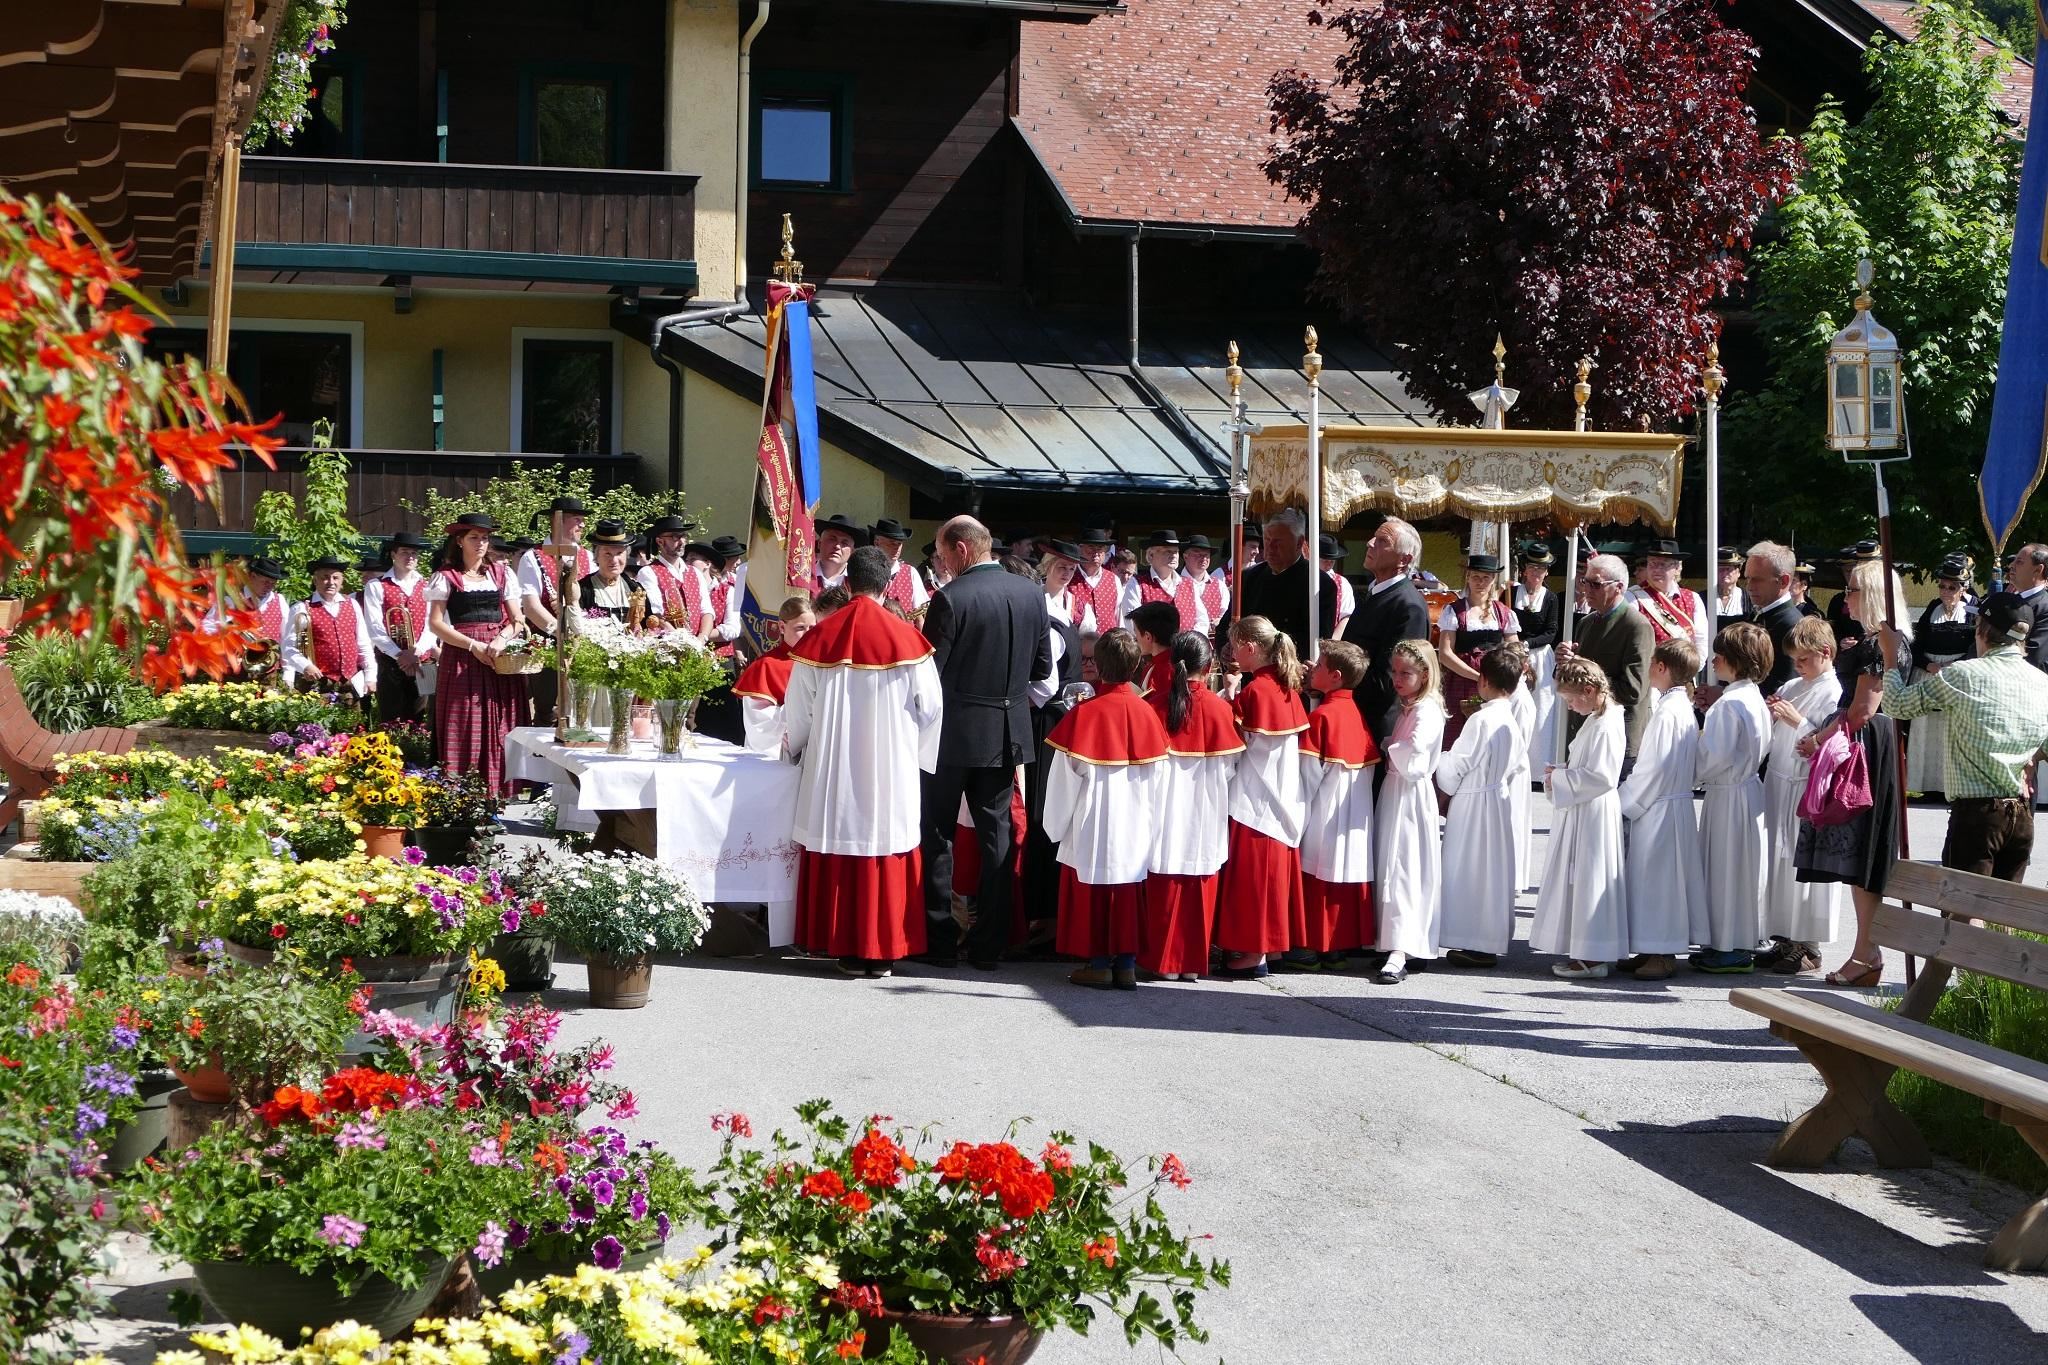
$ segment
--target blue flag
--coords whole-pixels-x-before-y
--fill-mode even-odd
[[[2036,78],[2030,108],[2030,135],[2025,152],[1989,440],[1980,485],[1983,516],[1996,553],[2002,561],[2006,543],[2048,467],[2048,92],[2048,84],[2038,78],[2044,53],[2048,53],[2048,19],[2037,0]]]

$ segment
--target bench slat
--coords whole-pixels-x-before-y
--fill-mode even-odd
[[[1840,996],[1807,991],[1746,988],[1731,991],[1730,1002],[1738,1007],[1803,1032],[2048,1122],[2048,1066]]]
[[[1917,905],[1935,907],[1959,918],[1977,919],[2048,936],[2048,891],[1996,878],[1945,868],[1938,864],[1903,860],[1895,864],[1885,887],[1888,896]]]
[[[1870,935],[1881,946],[2023,986],[2048,990],[2048,944],[2002,930],[1976,926],[1964,919],[1917,911],[1889,902],[1881,902],[1873,918]]]

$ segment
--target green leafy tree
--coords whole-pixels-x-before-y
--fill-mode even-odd
[[[1980,22],[1979,26],[1998,37],[2022,54],[2031,54],[2036,44],[2037,24],[2035,13],[2035,0],[1976,0],[1972,7]]]
[[[1875,267],[1875,314],[1898,335],[1905,350],[1905,402],[1913,459],[1888,470],[1898,557],[1924,566],[1982,539],[1976,480],[1988,432],[2017,196],[2021,145],[1992,103],[2007,57],[1980,55],[1953,4],[1935,0],[1925,6],[1916,42],[1875,41],[1864,64],[1878,95],[1861,123],[1849,126],[1837,101],[1826,101],[1802,140],[1809,165],[1796,193],[1778,210],[1778,237],[1758,251],[1758,319],[1768,349],[1769,381],[1761,393],[1732,396],[1724,445],[1730,488],[1741,489],[1774,534],[1832,547],[1869,533],[1875,504],[1826,444],[1825,359],[1830,339],[1853,315],[1856,262],[1867,254]]]
[[[590,521],[608,518],[623,521],[631,534],[641,534],[653,520],[668,514],[687,515],[684,493],[676,489],[644,494],[628,485],[594,494],[592,469],[555,464],[519,463],[509,475],[493,477],[482,488],[452,495],[430,486],[423,501],[400,500],[405,510],[420,517],[430,539],[462,513],[485,513],[494,518],[507,538],[525,534],[538,535],[546,524],[547,508],[556,497],[577,497],[590,508]]]
[[[252,516],[252,529],[257,536],[274,542],[276,554],[288,572],[278,588],[291,601],[311,595],[307,565],[316,559],[332,555],[353,565],[371,543],[354,528],[348,516],[348,461],[345,453],[332,447],[333,423],[323,420],[315,424],[313,442],[306,455],[304,498],[300,499],[283,490],[271,490],[260,496]],[[359,586],[351,569],[348,587]]]

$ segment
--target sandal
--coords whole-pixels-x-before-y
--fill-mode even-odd
[[[1869,988],[1879,984],[1883,974],[1882,956],[1874,962],[1850,957],[1841,968],[1827,973],[1823,979],[1826,985],[1842,988]],[[1866,968],[1867,970],[1851,974],[1851,968]]]

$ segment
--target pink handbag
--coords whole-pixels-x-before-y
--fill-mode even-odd
[[[1874,800],[1870,784],[1867,759],[1863,746],[1839,728],[1814,754],[1805,791],[1798,806],[1799,819],[1819,827],[1843,825],[1872,808]]]

